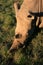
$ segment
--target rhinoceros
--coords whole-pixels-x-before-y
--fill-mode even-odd
[[[15,11],[16,15],[17,25],[16,26],[14,39],[13,43],[10,49],[10,50],[18,48],[18,47],[20,44],[24,44],[24,42],[28,36],[28,31],[31,29],[32,19],[33,21],[35,17],[37,17],[36,24],[37,27],[40,19],[41,22],[39,26],[40,29],[42,27],[43,29],[43,0],[23,0],[23,2],[19,10],[18,7],[18,3],[17,2],[15,3],[14,4]],[[35,22],[36,21],[34,21],[34,22]]]

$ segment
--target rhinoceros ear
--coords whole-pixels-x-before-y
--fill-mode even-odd
[[[18,7],[18,3],[14,3],[14,7],[16,15],[17,15],[18,11],[19,11]]]
[[[17,1],[16,3],[15,1],[14,6],[16,17],[17,18],[20,8],[20,5]]]

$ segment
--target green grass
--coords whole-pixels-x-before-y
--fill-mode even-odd
[[[8,51],[10,47],[12,44],[15,33],[16,22],[15,13],[13,6],[13,2],[15,1],[12,0],[0,0],[0,9],[1,7],[0,12],[0,65],[43,65],[43,29],[40,30],[40,32],[38,32],[38,34],[33,38],[31,42],[27,42],[30,44],[26,47],[28,48],[22,48],[18,49],[14,54],[14,52],[12,53],[8,53]],[[24,0],[19,0],[19,3],[22,4],[22,1]]]

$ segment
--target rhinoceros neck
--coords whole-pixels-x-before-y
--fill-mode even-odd
[[[42,8],[42,0],[39,0],[39,14],[41,12]]]
[[[42,10],[42,0],[24,0],[21,8],[21,11],[24,10],[35,12],[41,12]],[[24,9],[23,10],[23,8],[24,8]]]

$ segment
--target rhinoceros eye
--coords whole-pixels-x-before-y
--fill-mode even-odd
[[[27,17],[31,18],[33,16],[29,15]]]
[[[22,34],[17,34],[16,33],[15,38],[21,38],[22,36]]]

